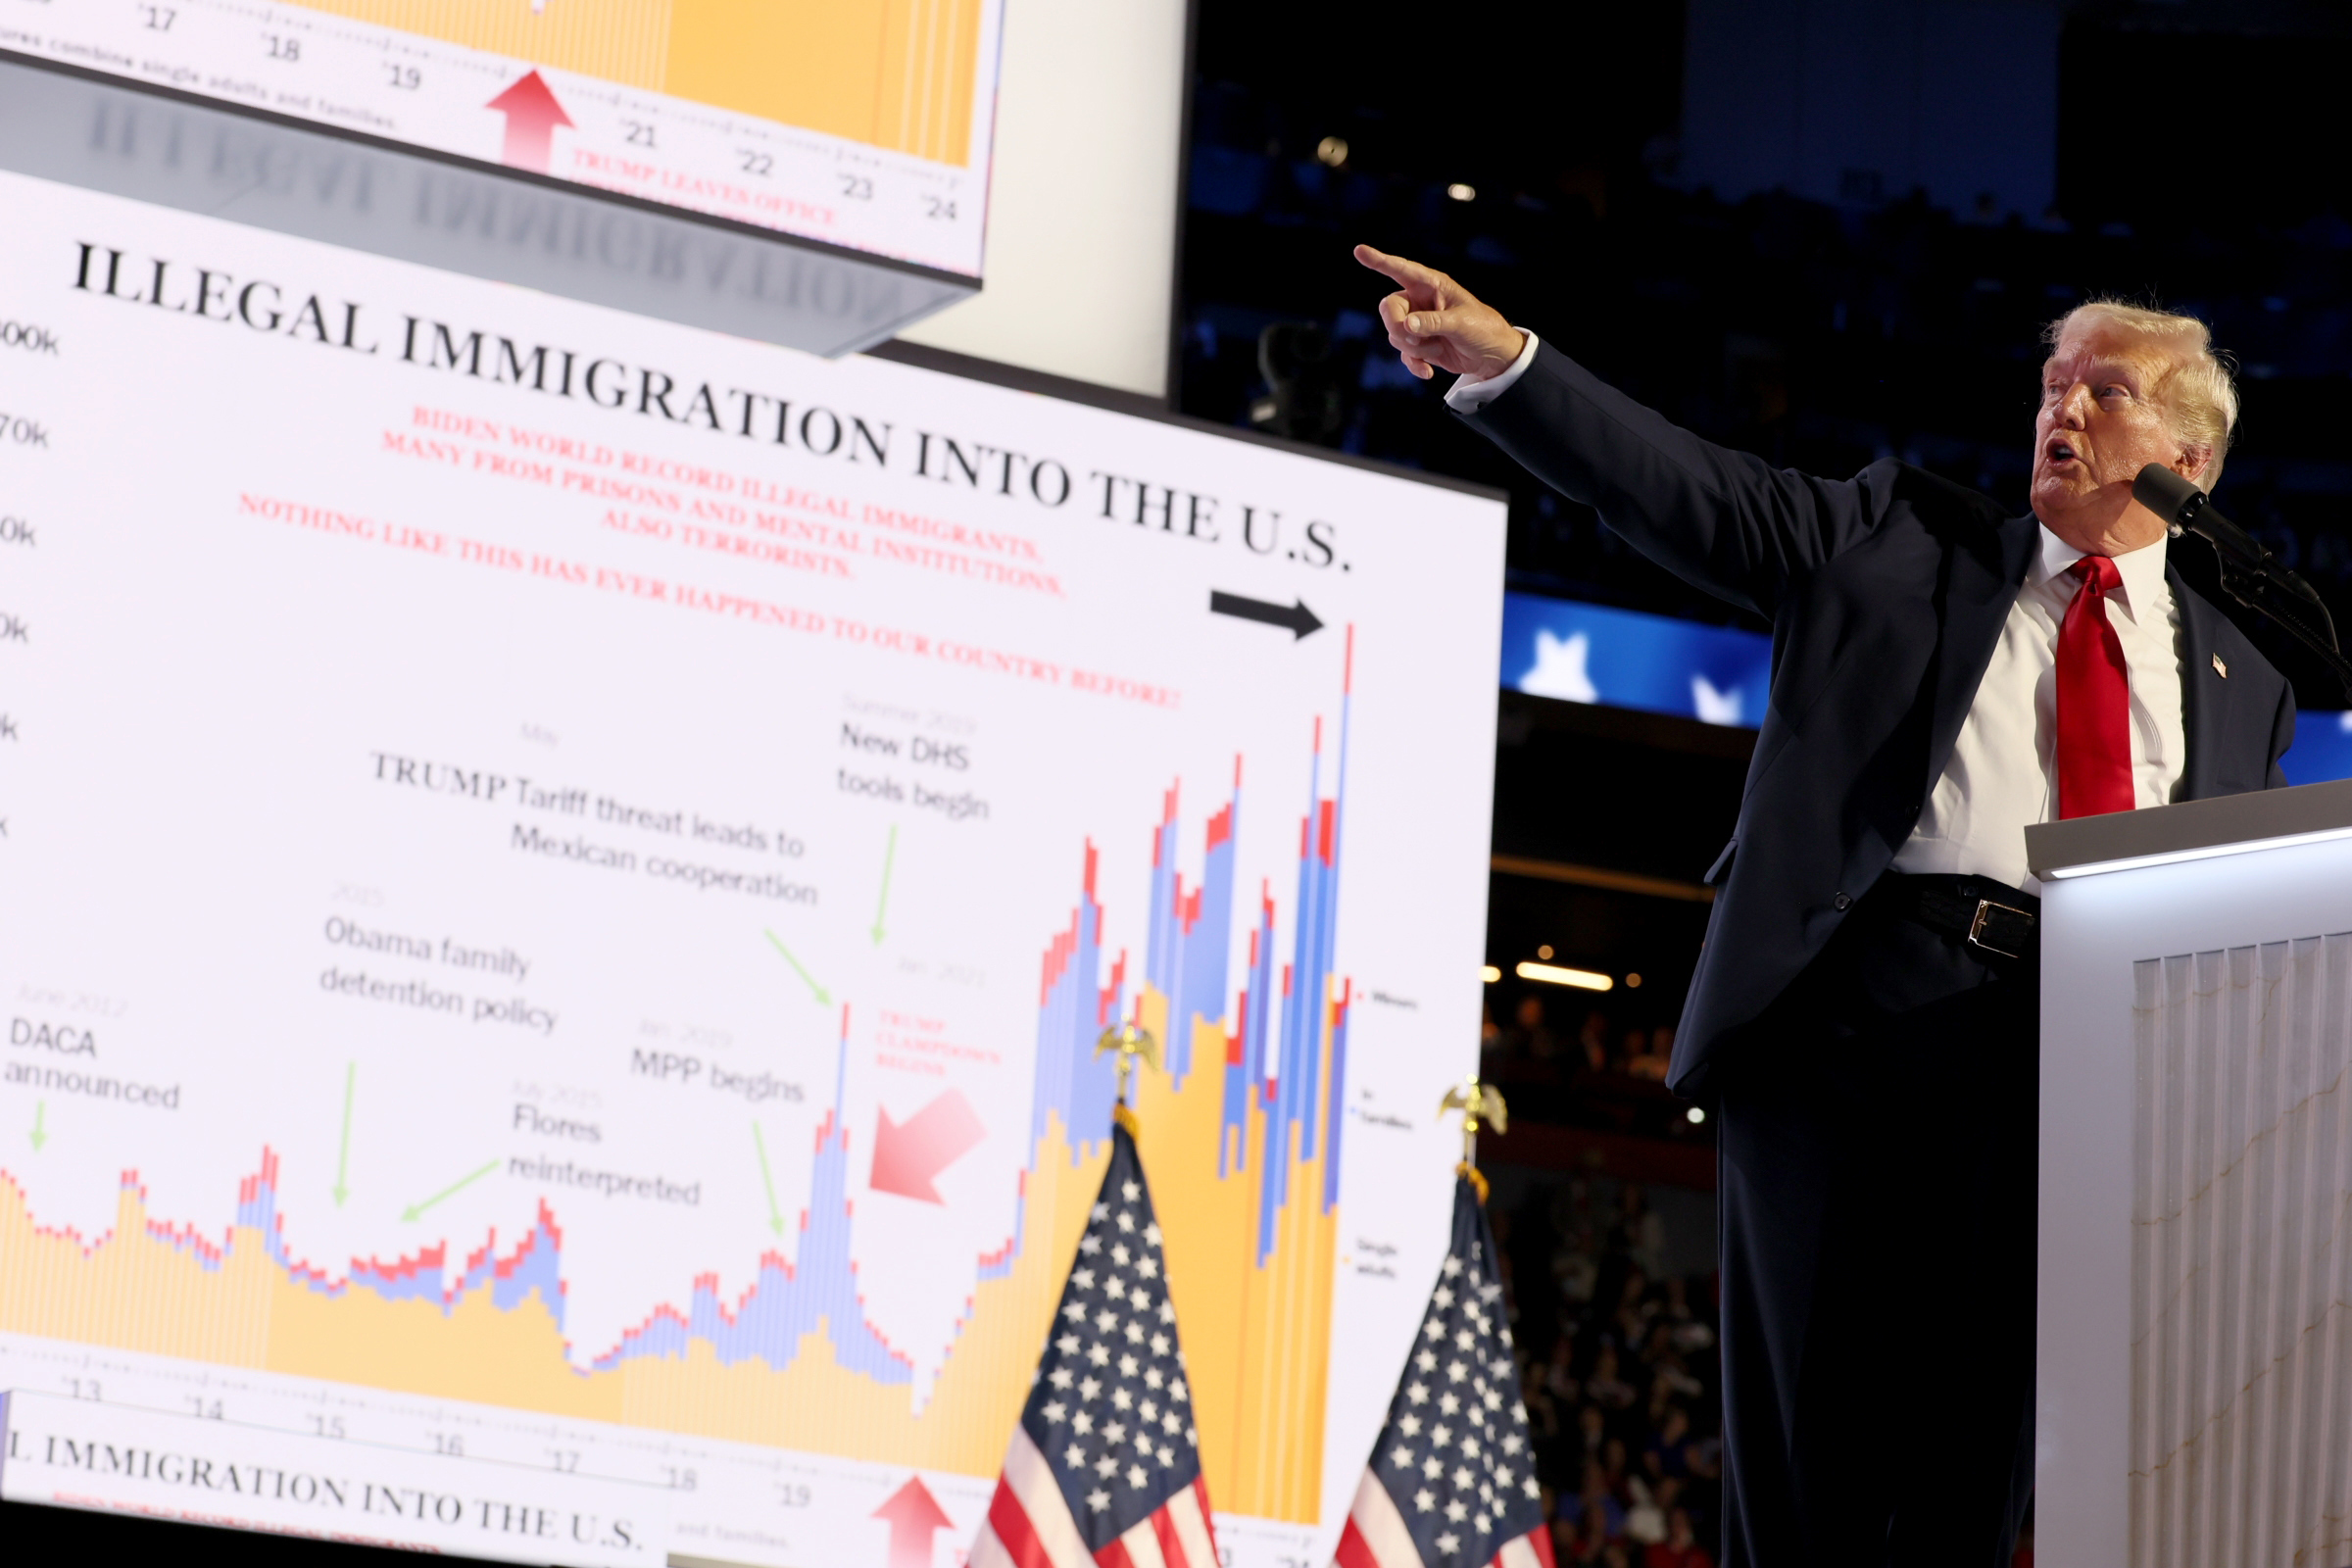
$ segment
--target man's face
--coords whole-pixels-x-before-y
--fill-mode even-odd
[[[2064,339],[2045,366],[2031,494],[2036,515],[2079,548],[2092,548],[2075,532],[2097,533],[2115,527],[2130,505],[2131,485],[2143,466],[2154,462],[2194,476],[2201,465],[2189,463],[2153,389],[2167,363],[2132,337],[2097,328]],[[2150,513],[2142,529],[2151,543],[2161,526]]]

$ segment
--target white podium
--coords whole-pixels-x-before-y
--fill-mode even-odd
[[[2043,888],[2035,1549],[2042,1568],[2347,1568],[2352,1558],[2352,785],[2343,781],[2029,828],[2029,859]]]

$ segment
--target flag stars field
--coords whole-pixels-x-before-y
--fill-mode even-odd
[[[1060,1328],[1048,1346],[985,1528],[970,1557],[973,1568],[1079,1568],[1131,1561],[1122,1541],[1134,1546],[1140,1561],[1168,1563],[1169,1568],[1217,1568],[1173,1302],[1166,1289],[1162,1238],[1128,1132],[1114,1132],[1113,1155],[1056,1314]]]
[[[1453,1236],[1384,1430],[1376,1444],[1338,1553],[1340,1568],[1467,1568],[1498,1561],[1508,1568],[1536,1568],[1551,1561],[1541,1509],[1541,1488],[1522,1455],[1528,1447],[1527,1419],[1504,1323],[1493,1238],[1478,1199],[1467,1180],[1457,1183]]]
[[[1444,1281],[1465,1281],[1461,1289],[1442,1282],[1434,1292],[1421,1333],[1426,1341],[1449,1345],[1461,1354],[1445,1357],[1426,1346],[1415,1354],[1413,1366],[1424,1377],[1442,1372],[1448,1387],[1435,1398],[1440,1420],[1427,1427],[1427,1452],[1414,1446],[1425,1426],[1413,1408],[1430,1403],[1431,1388],[1420,1378],[1409,1378],[1393,1414],[1384,1466],[1400,1480],[1416,1474],[1425,1485],[1413,1487],[1408,1497],[1414,1512],[1475,1525],[1482,1537],[1493,1528],[1502,1494],[1513,1489],[1530,1499],[1541,1495],[1533,1475],[1520,1476],[1515,1461],[1525,1437],[1505,1427],[1525,1425],[1524,1406],[1512,1399],[1509,1423],[1500,1420],[1505,1402],[1497,1382],[1516,1382],[1509,1358],[1509,1332],[1487,1307],[1499,1300],[1500,1286],[1485,1279],[1485,1243],[1474,1243],[1469,1259],[1451,1251],[1443,1268]],[[1453,1386],[1467,1386],[1467,1400]]]

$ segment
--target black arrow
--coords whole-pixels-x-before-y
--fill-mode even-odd
[[[1296,642],[1320,629],[1324,624],[1300,600],[1290,607],[1212,590],[1209,602],[1209,612],[1291,629]]]

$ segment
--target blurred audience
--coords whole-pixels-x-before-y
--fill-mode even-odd
[[[1500,1047],[1504,1057],[1543,1062],[1552,1062],[1559,1054],[1556,1039],[1545,1023],[1544,998],[1531,992],[1522,998],[1514,1011],[1512,1024],[1501,1032]]]
[[[1704,1142],[1707,1134],[1687,1119],[1687,1105],[1665,1089],[1676,1030],[1649,1015],[1649,1003],[1631,997],[1615,1011],[1597,1004],[1567,1010],[1580,1002],[1538,987],[1516,996],[1490,997],[1490,1010],[1482,1022],[1481,1073],[1511,1095],[1513,1111],[1536,1120]],[[1509,1008],[1497,1023],[1495,1008]]]
[[[1672,1510],[1663,1540],[1648,1546],[1642,1560],[1642,1568],[1713,1568],[1714,1559],[1704,1547],[1698,1544],[1690,1515],[1685,1509]]]
[[[1608,1070],[1607,1039],[1608,1029],[1607,1015],[1600,1008],[1592,1008],[1587,1014],[1579,1033],[1579,1065],[1584,1072],[1597,1075]]]
[[[1672,1026],[1662,1025],[1644,1035],[1642,1031],[1636,1031],[1628,1037],[1629,1052],[1623,1070],[1630,1076],[1662,1083],[1666,1078],[1670,1062],[1674,1033]]]
[[[1563,1564],[1713,1568],[1711,1550],[1720,1501],[1719,1392],[1714,1348],[1712,1276],[1665,1278],[1669,1240],[1663,1219],[1639,1184],[1579,1176],[1529,1188],[1517,1205],[1497,1214],[1497,1236],[1515,1265],[1506,1272],[1539,1479],[1544,1485],[1556,1557]],[[1528,1301],[1520,1281],[1548,1285],[1550,1299]],[[1538,1269],[1547,1247],[1552,1267]]]
[[[1600,1173],[1519,1171],[1520,1181],[1498,1182],[1492,1204],[1534,1455],[1557,1561],[1565,1568],[1716,1568],[1723,1484],[1715,1277],[1710,1269],[1682,1273],[1711,1252],[1704,1237],[1671,1237],[1667,1217],[1704,1213],[1686,1194],[1659,1207],[1644,1184]],[[1662,1074],[1674,1041],[1671,1026],[1618,1027],[1603,1007],[1587,1007],[1564,1050],[1546,1014],[1546,996],[1520,997],[1504,1028],[1487,1027],[1482,1072],[1504,1081],[1515,1118],[1544,1116],[1613,1091],[1665,1097],[1648,1073]],[[2013,1568],[2033,1568],[2031,1521]],[[1529,1084],[1558,1083],[1565,1100],[1547,1102]]]
[[[1564,1568],[1716,1568],[1724,1477],[1714,1274],[1667,1275],[1673,1238],[1644,1186],[1600,1175],[1547,1173],[1534,1180],[1499,1180],[1492,1200],[1521,1384],[1529,1410],[1532,1447],[1556,1560]],[[2033,1568],[2031,1519],[2012,1568]]]

